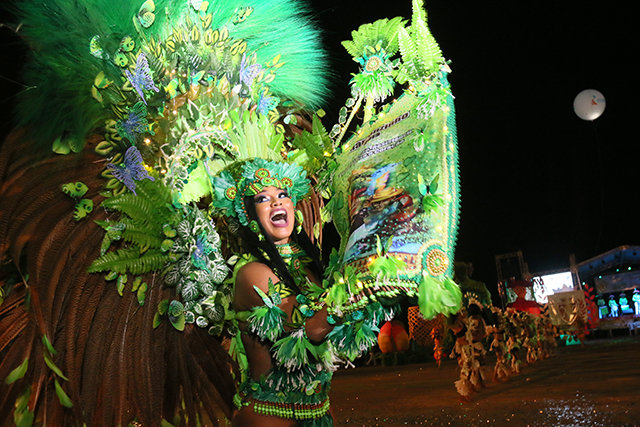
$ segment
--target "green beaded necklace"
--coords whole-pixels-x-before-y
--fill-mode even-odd
[[[311,261],[304,250],[296,243],[287,243],[283,244],[276,244],[276,248],[278,252],[287,266],[290,273],[295,283],[302,292],[306,289],[307,277],[306,267]]]
[[[296,307],[296,311],[300,311],[305,317],[310,317],[316,312],[321,309],[324,303],[318,294],[311,291],[310,286],[312,286],[308,280],[308,274],[305,267],[313,261],[300,246],[295,243],[279,244],[276,247],[280,255],[286,264],[291,275],[301,292],[296,298],[300,305]]]

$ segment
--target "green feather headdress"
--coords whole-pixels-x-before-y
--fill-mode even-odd
[[[294,205],[309,192],[310,184],[306,176],[306,171],[300,166],[291,163],[271,161],[257,158],[249,161],[243,162],[241,166],[235,165],[221,172],[219,176],[213,178],[214,195],[213,206],[222,210],[225,215],[237,218],[242,225],[248,225],[248,216],[244,202],[245,196],[258,194],[265,187],[272,186],[287,190]],[[234,169],[240,169],[240,173],[233,174]]]

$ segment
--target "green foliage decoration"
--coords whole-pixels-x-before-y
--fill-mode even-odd
[[[186,323],[196,323],[201,327],[216,328],[211,332],[220,334],[231,299],[231,289],[223,283],[229,272],[220,250],[220,239],[211,221],[204,212],[194,206],[173,205],[171,191],[160,181],[144,180],[138,183],[138,194],[127,193],[107,199],[102,205],[106,209],[118,212],[121,216],[116,220],[96,221],[105,231],[100,257],[91,264],[89,272],[107,272],[106,280],[115,280],[117,292],[122,296],[127,283],[131,283],[131,292],[135,293],[140,305],[144,304],[148,286],[139,276],[129,281],[128,274],[136,276],[156,271],[162,272],[166,286],[175,287],[181,301],[175,300],[170,303],[171,310],[159,310],[160,316],[167,314],[172,325],[181,331]],[[114,242],[119,242],[119,246],[111,249]]]
[[[403,84],[410,80],[415,81],[419,81],[432,75],[438,71],[445,63],[442,53],[427,25],[427,16],[422,4],[423,0],[412,0],[413,13],[410,28],[401,28],[398,33],[399,48],[402,58],[402,62],[395,79],[401,84]]]
[[[132,274],[142,274],[158,270],[165,266],[169,259],[168,254],[156,249],[150,249],[141,254],[137,248],[124,248],[109,252],[99,258],[93,262],[88,271],[93,272],[112,271],[117,273],[124,274],[128,272]]]
[[[327,168],[327,160],[333,155],[335,151],[332,140],[323,125],[317,113],[312,119],[312,131],[303,130],[301,133],[296,135],[291,142],[292,149],[287,154],[288,159],[302,166],[307,172],[309,176],[314,176],[318,174],[322,174],[321,169]]]
[[[69,381],[60,368],[54,363],[54,357],[57,353],[46,334],[41,337],[41,340],[43,349],[42,354],[45,364],[51,371],[53,375],[55,391],[61,405],[68,408],[72,407],[73,403],[62,387],[59,380]],[[15,400],[14,419],[15,426],[31,426],[34,420],[34,414],[28,410],[28,404],[31,393],[31,387],[27,387],[25,391]],[[29,359],[25,358],[22,363],[8,374],[4,381],[5,384],[11,384],[23,378],[27,372],[29,364]]]
[[[209,327],[211,333],[220,334],[232,296],[231,287],[224,282],[230,272],[220,251],[220,238],[211,221],[204,212],[194,207],[185,207],[183,211],[183,217],[174,230],[166,227],[164,231],[165,235],[175,235],[172,240],[173,244],[170,250],[172,262],[164,269],[164,279],[167,286],[175,287],[184,304],[185,322],[194,323],[201,327]]]
[[[377,245],[377,256],[372,261],[369,266],[369,269],[373,277],[376,277],[376,280],[384,280],[384,278],[395,278],[406,266],[407,263],[393,256],[390,256],[388,252],[391,247],[393,236],[389,238],[383,248],[379,235],[376,235]]]
[[[162,229],[165,224],[177,223],[179,219],[179,213],[171,203],[171,194],[161,182],[145,180],[138,182],[137,190],[138,195],[127,193],[105,200],[101,205],[106,209],[121,213],[119,220],[109,220],[96,222],[106,231],[101,248],[101,256],[93,262],[89,268],[89,272],[100,272],[111,271],[121,274],[129,273],[138,275],[161,269],[169,260],[169,252],[163,249]],[[123,240],[123,247],[108,251],[112,243]]]
[[[28,362],[30,361],[26,357],[21,364],[10,372],[4,380],[5,384],[11,384],[24,377],[27,371],[28,367]]]
[[[57,379],[54,380],[55,387],[55,391],[61,405],[67,408],[72,408],[73,404],[70,398],[66,393]]]
[[[115,280],[116,288],[119,295],[123,295],[128,279],[127,274],[138,275],[161,270],[171,261],[171,254],[168,249],[174,245],[168,245],[162,231],[166,224],[174,224],[180,219],[180,213],[171,203],[171,192],[159,181],[142,180],[137,186],[137,194],[125,193],[109,198],[102,203],[102,207],[121,214],[117,220],[96,221],[105,231],[99,256],[89,267],[88,272],[107,272],[105,280]],[[138,277],[132,281],[132,292],[135,292],[140,306],[144,305],[147,287]],[[117,241],[119,246],[111,248]]]
[[[383,50],[389,55],[394,55],[398,50],[398,41],[397,34],[400,28],[404,25],[404,21],[402,17],[396,17],[391,19],[381,19],[369,24],[363,24],[356,31],[352,31],[352,40],[343,41],[342,45],[355,60],[365,55],[367,51],[376,46]]]
[[[345,316],[341,324],[335,326],[331,332],[327,335],[327,339],[340,357],[352,361],[377,343],[377,332],[379,332],[378,324],[381,319],[379,314],[387,311],[378,303],[372,303],[363,309],[355,311]]]
[[[347,126],[360,106],[361,99],[366,99],[365,116],[364,120],[368,121],[372,114],[374,102],[382,101],[392,94],[395,84],[393,77],[397,64],[389,59],[398,51],[398,33],[405,23],[401,17],[390,19],[382,19],[373,23],[361,25],[358,30],[352,32],[352,40],[342,41],[343,46],[361,66],[359,73],[353,75],[351,82],[353,95],[357,100],[354,106],[350,117],[346,120],[346,110],[349,106],[344,107],[345,112],[340,114],[339,125]]]
[[[14,407],[15,407],[13,414],[13,420],[16,427],[30,427],[33,425],[34,417],[34,413],[30,411],[28,405],[31,395],[31,388],[30,386],[16,399]]]

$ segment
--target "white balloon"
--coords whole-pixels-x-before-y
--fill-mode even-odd
[[[592,121],[596,119],[604,112],[606,105],[606,101],[602,93],[593,89],[587,89],[582,91],[575,97],[573,105],[576,115],[583,120]]]

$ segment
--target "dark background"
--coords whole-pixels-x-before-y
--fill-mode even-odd
[[[450,0],[426,1],[430,27],[453,71],[449,78],[456,99],[462,196],[460,224],[456,259],[474,263],[474,278],[486,282],[497,304],[495,255],[522,250],[532,273],[568,267],[572,252],[579,262],[621,245],[640,244],[640,228],[638,224],[638,145],[636,108],[638,71],[631,58],[638,55],[638,33],[633,26],[635,19],[630,3],[593,1],[558,1],[466,2]],[[411,17],[411,0],[390,2],[325,0],[311,2],[312,14],[323,30],[334,76],[324,124],[329,129],[337,119],[337,112],[347,97],[350,74],[358,69],[341,45],[359,25],[387,17]],[[12,128],[10,110],[17,92],[23,89],[19,66],[23,61],[24,47],[10,30],[0,27],[0,105],[1,111],[0,136]],[[582,121],[573,113],[573,99],[582,89],[600,90],[608,102],[604,114],[593,122]]]

